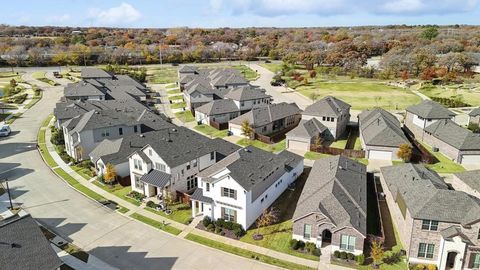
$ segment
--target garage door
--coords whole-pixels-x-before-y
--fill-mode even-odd
[[[229,127],[229,130],[233,135],[238,136],[243,136],[242,133],[242,132],[241,128],[233,127]]]
[[[309,143],[293,140],[288,140],[288,149],[292,149],[299,150],[308,151],[310,150],[310,146]]]
[[[463,155],[462,158],[462,164],[479,164],[480,166],[480,155]]]
[[[369,153],[369,159],[387,160],[391,160],[392,158],[392,152],[388,151],[382,151],[374,150],[370,150]]]

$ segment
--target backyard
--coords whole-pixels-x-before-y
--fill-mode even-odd
[[[286,146],[285,140],[283,140],[277,143],[273,144],[267,144],[257,140],[250,140],[246,138],[243,138],[238,141],[237,142],[238,145],[245,147],[250,145],[261,149],[267,151],[276,153],[285,150]]]
[[[309,151],[304,154],[304,158],[310,160],[317,160],[323,158],[329,157],[332,155],[320,153]],[[368,159],[364,158],[350,158],[357,161],[365,165],[368,165]]]
[[[420,142],[425,148],[437,158],[439,162],[438,162],[434,164],[426,164],[425,166],[437,172],[438,173],[454,173],[461,172],[465,171],[465,168],[451,160],[451,159],[439,152],[433,152],[431,147],[425,144]]]
[[[192,115],[191,111],[187,110],[183,111],[175,113],[176,118],[183,122],[184,123],[191,122],[195,121],[195,117]]]
[[[228,136],[228,131],[227,129],[223,130],[218,130],[208,125],[202,124],[203,125],[198,125],[193,128],[207,136],[211,137],[212,138],[223,138],[227,136]]]

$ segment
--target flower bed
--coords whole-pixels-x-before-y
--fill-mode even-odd
[[[300,240],[292,239],[290,241],[290,247],[291,249],[301,253],[310,254],[318,257],[319,256],[321,255],[321,250],[318,248],[317,248],[315,244],[311,242],[308,242],[306,243]]]
[[[363,254],[357,255],[357,256],[352,253],[341,251],[336,250],[332,255],[331,260],[334,261],[338,262],[341,264],[346,265],[350,265],[353,267],[360,265],[363,265],[365,262],[365,257]]]
[[[213,232],[220,235],[233,239],[237,240],[244,235],[245,235],[245,231],[241,225],[237,223],[226,221],[223,219],[217,219],[216,221],[212,221],[209,217],[205,217],[202,222],[197,225],[197,228],[207,231]]]

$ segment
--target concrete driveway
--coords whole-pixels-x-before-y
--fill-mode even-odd
[[[278,269],[278,268],[202,246],[189,241],[177,238],[114,212],[83,196],[61,180],[45,165],[36,149],[36,142],[37,132],[42,122],[53,110],[55,104],[62,95],[63,87],[52,87],[38,82],[34,82],[42,86],[45,90],[43,99],[12,124],[13,136],[0,139],[0,179],[8,178],[14,199],[37,220],[61,236],[108,263],[121,269],[230,269],[234,270],[247,269]],[[27,69],[26,79],[31,80],[31,74],[35,69]]]

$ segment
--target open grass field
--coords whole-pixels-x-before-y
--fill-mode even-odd
[[[177,81],[178,75],[177,70],[178,72],[178,68],[170,67],[166,68],[152,67],[147,67],[147,79],[148,83],[157,84],[162,84],[173,83]]]
[[[480,106],[480,84],[473,84],[465,85],[461,84],[459,85],[435,86],[422,87],[419,91],[427,96],[431,97],[448,98],[454,99],[459,98],[466,103],[475,106]]]

